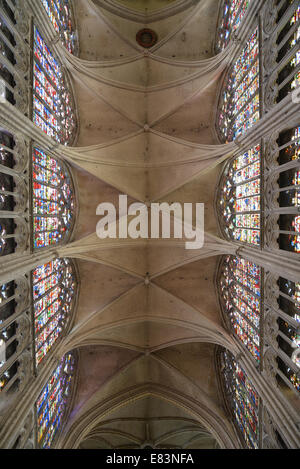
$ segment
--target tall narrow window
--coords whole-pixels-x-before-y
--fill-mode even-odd
[[[38,148],[33,149],[33,218],[34,248],[41,248],[54,245],[66,240],[70,234],[73,226],[75,209],[73,185],[70,176],[66,167],[62,162],[59,162]]]
[[[35,323],[35,344],[36,362],[39,365],[54,345],[65,330],[70,320],[74,305],[75,297],[76,282],[74,268],[70,260],[66,259],[57,259],[39,267],[32,273],[34,311]]]
[[[2,256],[13,253],[15,250],[16,245],[15,236],[15,229],[16,227],[14,217],[10,216],[11,217],[4,217],[0,219],[0,256]],[[14,211],[16,194],[15,191],[13,176],[9,175],[4,172],[0,172],[0,211],[10,213]],[[13,154],[15,143],[12,135],[7,132],[0,131],[0,164],[6,168],[12,169],[15,165],[15,162]]]
[[[62,428],[65,420],[72,389],[72,379],[74,374],[75,362],[74,356],[71,354],[67,354],[63,358],[44,388],[39,397],[36,403],[38,434],[38,445],[40,449],[50,449],[53,444],[58,433]]]
[[[279,142],[280,149],[279,158],[279,163],[282,167],[279,179],[280,194],[279,195],[279,205],[283,208],[282,213],[279,218],[279,226],[280,230],[279,243],[281,249],[293,252],[300,253],[300,216],[298,216],[300,204],[300,169],[299,165],[300,155],[300,127],[280,133]]]
[[[224,0],[221,6],[219,23],[217,44],[216,48],[218,52],[225,48],[228,44],[231,38],[233,33],[237,31],[245,15],[250,4],[251,0]]]
[[[55,30],[60,36],[63,42],[67,49],[70,53],[74,53],[76,46],[76,35],[74,29],[74,24],[71,4],[71,0],[41,0],[42,3],[46,11]]]
[[[261,244],[261,151],[260,144],[236,158],[227,165],[222,176],[221,187],[218,197],[218,209],[221,228],[224,235],[229,239],[258,246]]]
[[[237,364],[230,352],[224,351],[221,356],[221,368],[223,380],[223,387],[225,392],[225,396],[230,412],[234,419],[235,424],[239,432],[242,441],[245,447],[249,449],[259,449],[259,414],[260,400],[256,390],[243,369]]]
[[[34,29],[34,53],[33,88],[34,92],[33,101],[33,119],[36,125],[48,135],[61,144],[68,144],[72,143],[76,126],[73,102],[71,94],[68,89],[65,77],[61,66],[55,58],[46,44],[36,27]]]
[[[218,121],[218,130],[222,139],[227,142],[230,142],[246,133],[260,118],[259,75],[260,68],[259,59],[259,44],[258,39],[259,33],[257,28],[256,28],[246,45],[243,51],[232,67],[226,80],[221,98],[220,109]]]
[[[260,321],[261,311],[261,269],[256,265],[244,259],[238,257],[228,256],[223,261],[220,266],[219,279],[221,291],[221,304],[225,322],[231,327],[238,338],[247,349],[256,361],[260,363],[261,355]]]
[[[30,378],[32,357],[31,348],[32,344],[29,299],[29,292],[28,283],[26,278],[21,278],[4,284],[0,284],[0,393],[7,394],[17,391],[20,387],[20,380],[23,384]]]

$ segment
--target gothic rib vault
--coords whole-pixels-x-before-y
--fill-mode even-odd
[[[72,413],[60,443],[63,447],[137,447],[156,444],[162,447],[233,447],[238,445],[221,404],[214,366],[214,348],[216,343],[235,350],[230,336],[222,327],[214,285],[214,278],[219,253],[226,251],[226,243],[219,239],[214,211],[214,194],[222,165],[218,165],[220,157],[224,158],[224,146],[219,144],[214,131],[214,113],[221,76],[228,60],[227,55],[213,59],[213,48],[217,22],[217,9],[212,1],[198,2],[179,12],[150,24],[133,22],[102,7],[103,2],[78,0],[76,13],[80,40],[80,59],[63,52],[73,80],[80,125],[76,147],[63,150],[66,159],[78,165],[76,184],[79,190],[79,215],[73,243],[58,250],[60,254],[77,258],[81,285],[78,308],[73,328],[60,347],[60,354],[78,347],[80,352],[78,385]],[[99,241],[93,232],[97,223],[96,208],[100,202],[115,202],[121,192],[129,195],[129,201],[205,202],[206,211],[206,247],[196,254],[170,242]],[[136,31],[146,26],[158,33],[159,42],[150,53],[138,46],[135,40]],[[227,157],[231,155],[236,145],[229,145]]]
[[[248,38],[251,23],[265,4],[264,0],[253,1],[235,39],[219,55],[214,54],[220,0],[74,0],[80,50],[78,56],[69,54],[55,33],[42,6],[35,13],[49,43],[68,71],[75,98],[79,125],[74,146],[57,145],[17,109],[9,105],[2,104],[1,125],[15,133],[20,127],[24,136],[69,163],[77,195],[76,222],[70,242],[38,251],[11,256],[0,263],[1,281],[8,282],[57,257],[75,259],[79,283],[79,294],[71,325],[13,406],[9,416],[0,429],[0,442],[3,447],[12,447],[42,387],[65,353],[77,350],[78,365],[69,415],[55,445],[60,448],[239,448],[241,444],[225,406],[224,396],[219,386],[216,352],[219,345],[232,352],[255,384],[270,414],[265,420],[274,420],[292,448],[298,445],[297,421],[298,398],[288,395],[288,405],[266,378],[259,376],[253,363],[224,323],[219,303],[216,277],[220,259],[225,254],[239,255],[278,275],[299,282],[299,261],[291,254],[284,266],[279,250],[266,251],[225,241],[219,230],[215,199],[224,165],[234,155],[247,150],[259,138],[271,139],[286,123],[299,123],[299,109],[288,99],[282,100],[242,137],[226,145],[220,143],[215,127],[218,103],[224,76],[236,53]],[[165,240],[100,239],[96,236],[97,206],[102,202],[110,202],[117,206],[119,194],[128,194],[128,204],[139,201],[148,205],[152,202],[205,203],[205,243],[202,250],[186,251],[183,241]],[[136,40],[137,32],[145,28],[154,30],[159,40],[150,49],[141,47]],[[25,0],[31,10],[35,11],[36,0]]]

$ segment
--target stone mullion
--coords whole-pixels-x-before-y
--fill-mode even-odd
[[[292,340],[287,337],[284,333],[279,330],[278,335],[280,337],[285,341],[292,347],[294,345]],[[295,372],[298,373],[298,372],[299,371]]]
[[[289,342],[289,339],[280,331],[278,323],[278,318],[281,318],[297,329],[299,325],[292,317],[280,310],[277,304],[277,300],[281,294],[278,284],[278,277],[269,273],[266,277],[265,288],[266,295],[265,302],[265,312],[266,320],[264,325],[265,333],[264,377],[268,380],[271,378],[276,388],[276,392],[280,393],[281,397],[283,409],[287,408],[288,403],[284,395],[280,390],[277,383],[276,375],[280,376],[284,383],[298,396],[298,393],[290,381],[279,368],[277,362],[277,357],[278,357],[297,374],[299,374],[299,369],[291,359],[280,348],[277,341],[277,337],[280,336],[284,340]],[[292,301],[292,298],[286,297]]]
[[[290,215],[298,215],[300,211],[299,208],[300,207],[280,207],[267,211],[266,210],[266,214],[270,215],[274,214],[279,215],[283,214]],[[273,231],[277,233],[289,234],[293,234],[296,232],[289,232],[284,230],[280,230],[278,229]]]
[[[28,114],[28,108],[29,104],[28,95],[28,78],[29,66],[30,48],[25,39],[28,29],[28,25],[24,26],[25,22],[29,20],[23,5],[17,0],[16,7],[12,9],[16,21],[16,25],[12,22],[9,16],[6,12],[2,0],[0,0],[0,6],[1,16],[2,16],[16,43],[15,46],[8,44],[10,41],[6,39],[5,43],[12,53],[16,62],[14,65],[7,59],[3,56],[1,56],[1,61],[13,76],[15,83],[15,88],[13,88],[8,84],[5,85],[12,93],[16,102],[16,107],[20,109],[23,114]]]
[[[276,165],[276,161],[279,155],[279,150],[278,148],[278,152],[274,152],[273,157],[274,155],[274,166],[272,169],[271,167],[267,174],[272,176],[274,175],[278,177],[279,179],[280,173],[293,169],[295,169],[299,168],[299,161],[297,160],[293,160],[287,163],[280,165]]]
[[[1,323],[0,327],[0,331],[7,328],[8,327],[12,324],[20,317],[24,314],[25,314],[28,308],[25,308],[23,311],[17,312],[11,316],[6,320]],[[12,299],[16,299],[16,296],[13,296]],[[2,307],[2,304],[1,305]]]
[[[287,85],[292,79],[295,76],[300,72],[300,64],[298,64],[290,73],[285,79],[285,80],[280,83],[280,85],[278,85],[278,91],[279,91]],[[285,61],[288,61],[288,59],[286,56]],[[278,73],[280,73],[281,69],[279,69]],[[297,46],[298,48],[298,43]],[[283,66],[282,68],[284,68]],[[296,51],[295,52],[296,54]]]
[[[262,375],[258,371],[253,365],[249,356],[245,354],[240,345],[238,346],[242,353],[237,358],[237,362],[242,366],[258,393],[278,429],[285,435],[290,448],[298,448],[300,444],[300,438],[297,425],[298,423],[296,412],[288,406],[284,398],[278,390],[270,387],[270,382]]]
[[[56,366],[61,362],[57,355],[53,356],[52,354],[40,370],[38,376],[32,378],[23,391],[23,393],[10,409],[9,415],[7,415],[3,423],[0,433],[1,446],[7,448],[12,448],[19,435],[20,430],[23,426],[28,414],[28,409],[33,409],[41,391],[47,382]]]
[[[17,40],[18,39],[23,42],[25,42],[24,41],[18,30],[17,26],[12,22],[10,17],[8,16],[6,12],[3,4],[3,0],[0,0],[0,12],[4,19],[6,24],[13,36],[17,36]],[[12,8],[13,13],[17,12],[16,11],[16,8]]]
[[[280,32],[278,31],[283,28],[287,22],[293,15],[296,11],[298,7],[298,3],[297,0],[295,0],[286,10],[284,14],[278,23],[274,32],[272,33],[276,35]],[[277,11],[279,14],[279,12],[282,7],[284,3],[284,2],[277,7]]]
[[[283,362],[291,368],[296,375],[299,375],[300,371],[296,364],[292,361],[290,357],[278,347],[275,348],[271,343],[271,346],[274,350],[278,356],[278,357],[282,359]],[[279,330],[278,335],[280,335],[279,332],[280,332]]]

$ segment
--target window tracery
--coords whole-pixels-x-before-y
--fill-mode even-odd
[[[230,161],[228,165],[226,166],[220,182],[220,189],[218,195],[218,210],[220,223],[222,232],[228,239],[257,246],[261,245],[261,146],[257,145],[238,157]]]
[[[53,444],[58,433],[62,428],[65,419],[72,390],[73,379],[75,367],[75,358],[73,354],[69,353],[62,358],[60,363],[53,373],[51,377],[42,391],[36,403],[37,421],[37,435],[38,445],[40,449],[49,449]]]
[[[300,84],[300,53],[299,49],[300,29],[300,8],[298,0],[287,0],[281,1],[277,0],[274,2],[267,1],[266,5],[268,9],[265,14],[265,22],[264,59],[265,67],[268,71],[268,75],[264,92],[264,103],[267,112],[277,103],[283,100],[289,94],[299,88]]]
[[[299,49],[300,31],[300,5],[296,6],[297,2],[286,1],[278,12],[277,23],[281,23],[284,18],[287,14],[288,19],[281,29],[277,39],[277,46],[278,50],[277,63],[279,64],[279,68],[277,81],[278,89],[278,93],[277,102],[281,101],[290,92],[300,86],[300,53]],[[282,2],[278,3],[279,8]]]
[[[41,0],[42,4],[45,9],[52,24],[55,30],[60,36],[65,46],[70,53],[74,54],[77,46],[76,41],[76,35],[74,25],[74,21],[71,2],[70,0]]]
[[[242,52],[231,68],[224,83],[219,109],[218,122],[218,130],[222,139],[227,143],[232,141],[245,134],[260,118],[260,100],[259,89],[260,85],[259,38],[259,32],[257,27],[250,37]]]
[[[40,266],[32,273],[33,291],[33,300],[35,336],[35,352],[37,365],[39,365],[60,337],[65,330],[70,320],[74,306],[76,282],[74,267],[69,259],[57,259],[44,265]]]
[[[54,245],[66,240],[70,234],[73,226],[75,206],[74,193],[73,185],[68,171],[65,165],[44,152],[40,149],[35,147],[33,150],[33,217],[34,247],[36,249]]]
[[[261,268],[251,262],[239,257],[228,256],[221,261],[219,274],[220,294],[221,307],[224,315],[225,321],[234,332],[237,337],[250,353],[253,358],[260,364],[261,358],[261,336],[260,332],[261,322],[261,281],[262,273]]]
[[[291,252],[300,253],[300,216],[298,216],[300,204],[300,168],[299,164],[300,156],[300,126],[281,133],[279,137],[279,157],[278,161],[280,166],[279,185],[279,205],[282,209],[282,213],[279,218],[279,244],[280,248]]]
[[[74,109],[73,99],[69,89],[67,80],[61,65],[51,52],[41,35],[36,27],[34,27],[34,53],[33,76],[33,121],[38,127],[50,137],[62,144],[71,144],[74,139],[76,124]]]
[[[247,11],[252,0],[224,0],[220,12],[220,17],[218,31],[218,36],[216,48],[216,51],[219,52],[227,46],[233,34],[238,30]]]
[[[27,278],[20,278],[15,280],[1,285],[0,290],[0,395],[8,395],[21,389],[29,378],[32,368],[32,356],[30,350],[31,345],[30,306],[28,297],[29,289]]]
[[[3,87],[1,91],[1,96],[11,103],[11,104],[15,104],[14,95],[14,89],[15,85],[14,76],[15,56],[13,51],[16,45],[16,42],[14,36],[9,28],[5,19],[7,15],[13,23],[15,22],[14,13],[6,2],[3,3],[4,10],[0,9],[0,47],[1,55],[0,53],[1,60],[0,71],[0,75],[3,81]]]
[[[300,309],[300,284],[281,278],[279,280],[280,293],[278,303],[280,308],[288,317],[284,319],[280,317],[278,318],[279,332],[277,340],[280,348],[292,361],[297,367],[292,367],[281,358],[278,356],[278,364],[279,368],[290,381],[292,383],[296,390],[300,392]]]
[[[260,445],[259,417],[260,401],[258,393],[242,367],[236,362],[232,354],[226,350],[221,355],[221,368],[226,401],[244,446],[249,449],[258,449]]]
[[[26,216],[28,208],[28,196],[26,184],[23,178],[24,170],[26,169],[27,159],[25,144],[4,129],[0,129],[0,257],[19,251],[25,250],[28,241],[29,231],[26,220]]]

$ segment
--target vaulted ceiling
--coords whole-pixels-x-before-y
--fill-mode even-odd
[[[214,283],[215,275],[223,245],[219,238],[214,208],[214,198],[225,154],[232,152],[232,146],[220,145],[215,132],[215,112],[220,84],[226,65],[226,56],[213,57],[219,3],[214,0],[189,1],[175,0],[76,0],[76,13],[80,42],[80,58],[66,56],[72,77],[80,125],[76,147],[65,151],[73,165],[78,195],[79,210],[73,242],[60,252],[65,255],[71,255],[77,259],[80,282],[80,293],[74,325],[65,343],[65,351],[75,349],[79,350],[79,366],[76,396],[63,441],[64,447],[97,448],[122,448],[152,446],[168,448],[213,448],[236,445],[231,426],[226,416],[218,386],[215,364],[215,346],[222,345],[233,349],[232,339],[223,327]],[[99,240],[95,233],[97,220],[96,208],[102,201],[117,204],[119,194],[128,194],[128,204],[137,200],[148,203],[153,201],[205,203],[205,244],[202,250],[187,251],[182,243],[141,240]],[[153,29],[158,34],[158,42],[151,50],[144,50],[136,41],[136,32],[145,27]]]

